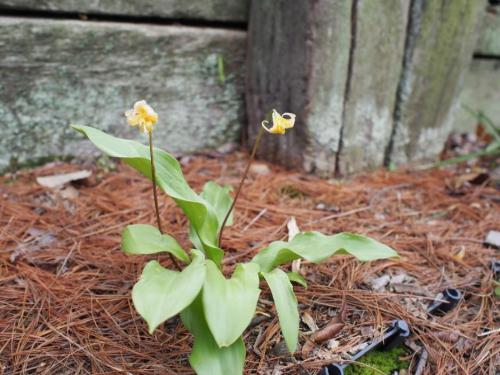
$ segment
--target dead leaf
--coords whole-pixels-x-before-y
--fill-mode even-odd
[[[23,256],[29,253],[33,253],[41,250],[47,247],[55,241],[56,237],[52,233],[41,230],[35,228],[31,228],[27,230],[27,234],[31,237],[29,239],[20,244],[15,248],[10,256],[10,262],[14,263],[20,256]]]
[[[464,247],[460,247],[462,248],[455,254],[452,257],[454,260],[460,263],[463,263],[463,261],[465,254],[465,249]]]
[[[37,182],[41,185],[45,187],[51,188],[55,188],[60,187],[70,182],[84,179],[89,177],[93,173],[89,170],[83,170],[75,172],[60,174],[53,175],[49,176],[37,177]]]
[[[265,175],[271,174],[270,173],[271,171],[268,165],[263,163],[252,163],[252,165],[250,167],[250,172],[254,174]]]
[[[301,319],[308,327],[311,332],[314,332],[318,330],[319,329],[316,323],[312,317],[308,312],[304,312]]]
[[[385,290],[385,286],[388,285],[391,279],[390,275],[385,274],[386,275],[370,280],[370,283],[373,290],[377,291],[381,291]]]
[[[295,217],[291,217],[287,224],[288,234],[288,240],[289,242],[292,241],[295,236],[299,233],[300,233],[300,230],[297,224]]]

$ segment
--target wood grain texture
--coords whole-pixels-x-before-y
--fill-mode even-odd
[[[408,12],[410,0],[385,0],[383,1],[358,1],[354,10],[356,22],[355,33],[354,37],[355,41],[351,55],[351,76],[349,82],[350,86],[345,99],[343,131],[339,155],[337,172],[341,174],[347,174],[364,169],[370,169],[382,166],[384,162],[384,150],[390,140],[397,88],[400,80],[404,51]]]
[[[93,14],[137,16],[158,17],[176,19],[201,19],[215,21],[223,21],[246,22],[248,14],[248,0],[0,0],[0,8],[19,10],[26,10],[80,13]]]
[[[497,56],[500,58],[500,6],[498,6],[489,8],[487,12],[482,17],[479,38],[475,48],[475,53],[480,55]]]
[[[118,135],[147,140],[126,124],[123,114],[136,100],[145,99],[159,112],[160,119],[155,131],[156,144],[173,152],[184,152],[215,147],[225,142],[236,139],[244,120],[243,92],[246,33],[218,29],[122,24],[115,23],[42,20],[0,17],[0,168],[6,166],[12,161],[22,162],[49,156],[82,154],[86,150],[77,134],[67,127],[72,123],[97,126]],[[220,81],[217,66],[218,59],[224,59],[225,82]]]
[[[432,1],[414,0],[412,4],[411,20],[405,53],[405,59],[395,115],[394,136],[388,150],[389,160],[398,163],[431,159],[438,155],[452,126],[454,113],[458,104],[458,100],[464,77],[472,58],[476,40],[477,24],[484,9],[484,2],[480,0],[438,0]]]
[[[477,124],[477,120],[464,110],[463,106],[469,107],[475,111],[481,111],[493,121],[498,126],[500,126],[500,60],[489,59],[485,60],[475,58],[465,76],[464,85],[460,97],[460,105],[456,110],[453,123],[453,130],[462,132],[467,131],[474,131]]]
[[[283,136],[267,135],[263,140],[258,155],[272,161],[279,162],[289,167],[305,167],[308,171],[329,172],[334,171],[342,119],[343,100],[348,68],[350,37],[350,7],[349,2],[328,0],[311,1],[293,0],[264,0],[252,2],[249,30],[248,72],[246,98],[249,123],[248,132],[251,144],[261,123],[274,107],[280,112],[292,112],[297,114],[296,127]]]

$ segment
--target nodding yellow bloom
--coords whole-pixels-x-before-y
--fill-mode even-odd
[[[263,121],[262,124],[263,128],[270,133],[277,134],[285,134],[286,130],[294,127],[296,115],[292,113],[284,113],[281,115],[273,108],[272,119],[273,125],[270,129],[266,126],[270,123],[267,121]]]
[[[142,132],[147,133],[153,131],[153,126],[157,123],[158,119],[158,115],[153,109],[144,99],[135,103],[133,109],[126,111],[125,114],[127,121],[130,126],[138,126]]]

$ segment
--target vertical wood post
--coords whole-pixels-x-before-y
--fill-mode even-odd
[[[343,174],[380,166],[391,161],[407,161],[437,156],[449,128],[450,116],[459,93],[462,77],[473,54],[476,24],[484,4],[478,0],[254,0],[251,5],[250,15],[246,97],[250,143],[266,114],[274,108],[281,112],[293,112],[297,114],[296,128],[282,137],[266,137],[259,151],[259,156],[289,167],[298,167],[324,175]]]

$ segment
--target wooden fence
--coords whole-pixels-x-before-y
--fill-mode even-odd
[[[10,166],[62,156],[95,152],[67,127],[70,122],[95,125],[123,136],[138,137],[137,133],[124,125],[123,113],[136,99],[145,98],[159,111],[161,122],[157,129],[158,144],[174,152],[187,152],[214,147],[239,139],[242,131],[252,140],[265,114],[272,108],[298,113],[297,127],[285,137],[267,137],[259,156],[293,167],[299,167],[321,174],[349,173],[393,162],[397,163],[435,158],[451,128],[468,129],[475,122],[459,107],[462,102],[500,119],[499,93],[500,17],[486,0],[301,0],[231,0],[0,0],[0,170]]]

